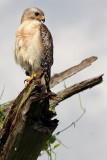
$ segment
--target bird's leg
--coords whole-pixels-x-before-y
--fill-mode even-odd
[[[32,73],[31,77],[25,80],[27,82],[25,86],[27,89],[27,87],[33,79],[34,78]]]
[[[31,77],[25,80],[27,82],[25,86],[27,89],[27,87],[36,76],[37,75],[37,71],[36,73],[31,75]]]

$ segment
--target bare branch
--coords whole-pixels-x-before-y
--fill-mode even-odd
[[[80,83],[74,85],[59,92],[56,94],[58,95],[57,100],[50,100],[50,110],[54,108],[56,106],[62,101],[70,97],[71,96],[75,95],[76,94],[89,88],[91,88],[101,83],[103,80],[102,78],[103,74],[102,75],[86,80]],[[6,116],[8,115],[9,111],[10,110],[13,103],[13,100],[10,104],[4,105],[4,108],[2,105],[2,108]]]
[[[59,105],[57,104],[64,100],[76,94],[89,88],[91,88],[101,83],[103,80],[102,76],[104,75],[100,75],[100,76],[95,77],[84,81],[76,84],[59,92],[57,93],[58,97],[56,101],[54,100],[55,101],[51,100],[50,103],[50,107],[53,109],[55,106]]]
[[[55,74],[55,75],[51,77],[50,84],[50,88],[52,88],[56,85],[60,83],[62,81],[73,75],[82,70],[89,66],[96,60],[97,60],[97,57],[93,56],[91,57],[86,59],[81,62],[80,64],[70,68],[58,74]]]

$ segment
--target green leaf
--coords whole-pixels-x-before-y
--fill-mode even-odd
[[[54,149],[60,146],[60,144],[56,144],[54,147]]]
[[[46,151],[49,156],[51,155],[49,151],[48,150]]]
[[[56,137],[55,136],[51,136],[49,140],[49,143],[52,144],[56,141]]]

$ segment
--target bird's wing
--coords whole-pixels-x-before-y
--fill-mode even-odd
[[[44,71],[46,71],[50,70],[51,67],[53,63],[53,40],[50,32],[46,26],[42,23],[40,27],[40,32],[42,40],[42,43],[44,47],[44,56],[42,61],[41,66],[42,67]]]
[[[43,70],[45,74],[46,85],[47,87],[48,92],[50,92],[49,84],[50,80],[51,72],[51,67],[53,63],[53,40],[50,32],[47,27],[43,24],[41,24],[40,29],[41,36],[43,47],[44,45],[44,56],[41,63],[41,67]]]

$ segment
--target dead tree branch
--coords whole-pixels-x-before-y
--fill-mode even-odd
[[[70,68],[58,74],[56,74],[53,76],[51,78],[50,84],[50,88],[52,88],[59,83],[64,80],[75,74],[89,66],[95,61],[97,60],[97,57],[93,56],[91,57],[86,59],[81,62],[80,64]]]
[[[20,160],[24,159],[29,160],[36,160],[42,149],[44,145],[58,125],[58,120],[54,119],[55,120],[50,120],[56,115],[51,111],[48,110],[50,106],[50,110],[51,110],[56,106],[62,101],[76,94],[89,88],[91,88],[99,84],[103,81],[103,75],[98,76],[84,81],[58,92],[56,97],[53,93],[53,95],[54,99],[50,99],[51,96],[46,92],[45,82],[42,70],[38,75],[36,79],[32,81],[28,88],[23,89],[22,91],[16,99],[8,103],[1,106],[2,109],[6,115],[4,121],[2,129],[0,131],[0,160]],[[73,75],[87,67],[91,65],[91,64],[98,58],[93,56],[93,57],[88,58],[83,61],[78,65],[72,67],[65,71],[55,75],[51,78],[50,85],[51,89],[53,87],[65,79]]]
[[[57,126],[58,122],[58,120],[50,120],[53,115],[53,113],[49,111],[49,97],[47,92],[46,94],[46,86],[45,88],[43,84],[41,84],[41,78],[43,81],[43,76],[42,78],[40,73],[40,75],[38,74],[39,77],[31,83],[29,87],[24,89],[19,95],[16,99],[11,107],[10,111],[4,122],[3,127],[0,132],[0,160],[23,160],[21,159],[30,160],[36,160],[40,153],[47,140],[48,140]]]
[[[50,84],[50,88],[52,88],[56,85],[62,81],[75,74],[89,66],[95,61],[97,60],[97,57],[93,56],[91,57],[90,57],[84,60],[79,64],[64,71],[58,74],[55,74],[55,75],[51,77]],[[7,115],[9,111],[10,110],[12,105],[14,101],[13,99],[12,101],[11,101],[6,104],[4,104],[1,106],[5,114]]]
[[[54,100],[51,100],[50,103],[50,107],[54,108],[56,106],[62,101],[78,93],[87,89],[89,89],[99,84],[103,81],[103,75],[102,75],[95,77],[84,81],[76,84],[59,92],[56,94],[58,95],[57,100],[52,101]]]

